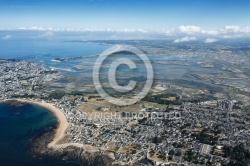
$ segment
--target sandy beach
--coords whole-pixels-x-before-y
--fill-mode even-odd
[[[64,136],[64,134],[66,130],[67,129],[69,124],[68,125],[67,119],[63,112],[61,111],[52,104],[48,103],[40,102],[34,100],[20,99],[12,99],[20,102],[34,104],[45,108],[54,113],[57,118],[59,122],[58,126],[56,130],[54,138],[52,142],[48,144],[48,147],[53,148],[57,148],[58,145],[57,144]]]
[[[9,99],[11,100],[15,100],[24,103],[28,103],[37,105],[45,108],[54,113],[57,118],[59,122],[58,126],[56,130],[55,135],[52,142],[48,144],[49,149],[50,148],[57,149],[65,148],[69,146],[74,146],[80,148],[82,148],[89,152],[95,152],[99,151],[99,148],[89,145],[82,144],[78,143],[72,143],[58,144],[59,141],[64,138],[65,134],[65,130],[66,131],[69,125],[69,124],[66,117],[62,111],[61,111],[52,104],[33,100],[23,99]]]

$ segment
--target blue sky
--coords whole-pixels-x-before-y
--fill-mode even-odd
[[[31,29],[50,30],[60,30],[71,29],[77,30],[81,29],[105,31],[109,30],[126,31],[143,31],[141,30],[160,32],[165,34],[168,30],[173,31],[181,26],[190,26],[186,29],[193,31],[193,28],[198,27],[207,30],[223,31],[222,29],[228,26],[233,26],[234,31],[240,31],[238,27],[243,28],[242,32],[248,31],[248,29],[250,22],[250,0],[0,0],[0,29]]]
[[[123,29],[158,29],[171,28],[182,25],[194,25],[209,28],[217,28],[229,25],[248,26],[250,22],[250,0],[90,0],[88,1],[80,0],[23,0],[0,0],[0,28],[12,28],[38,26],[41,27],[69,28],[74,28]]]

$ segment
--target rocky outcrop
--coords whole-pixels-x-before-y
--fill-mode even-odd
[[[26,103],[21,102],[16,100],[8,100],[1,102],[8,105],[11,107],[20,107],[26,104]]]
[[[108,166],[112,165],[113,160],[108,157],[109,156],[104,155],[100,152],[96,152],[92,153],[86,151],[82,148],[80,148],[73,146],[69,146],[65,148],[58,149],[48,148],[48,144],[52,141],[55,133],[54,129],[53,131],[47,132],[34,138],[31,143],[31,150],[33,154],[39,157],[53,157],[58,159],[74,161],[81,163],[85,166],[99,166],[97,165],[103,166],[107,165]]]

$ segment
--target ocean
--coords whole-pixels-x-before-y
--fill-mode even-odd
[[[8,104],[1,103],[0,106],[0,160],[0,166],[18,166],[22,165],[29,166],[44,166],[42,165],[51,166],[79,166],[80,164],[75,163],[71,161],[66,161],[64,160],[47,157],[46,158],[34,157],[30,150],[30,146],[32,138],[56,127],[58,123],[58,121],[54,114],[48,110],[42,107],[30,104],[26,104],[19,106],[12,106]]]
[[[52,40],[28,40],[22,39],[24,40],[0,40],[0,59],[16,59],[27,60],[35,62],[39,64],[43,64],[49,68],[69,68],[70,64],[66,63],[55,62],[54,60],[57,58],[66,58],[91,56],[99,54],[109,46],[93,42],[72,42]]]

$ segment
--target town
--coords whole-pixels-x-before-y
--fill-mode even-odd
[[[65,134],[64,143],[77,143],[90,145],[93,151],[100,150],[106,153],[116,164],[127,165],[137,163],[148,163],[154,165],[207,165],[244,164],[249,159],[250,137],[250,114],[248,105],[242,101],[230,100],[214,100],[193,102],[187,101],[175,102],[172,100],[181,100],[179,96],[172,97],[168,104],[160,104],[152,100],[152,95],[130,107],[116,107],[111,104],[107,104],[98,94],[88,94],[84,95],[63,93],[57,90],[49,91],[43,88],[52,81],[60,79],[64,77],[61,73],[52,69],[47,69],[32,62],[20,60],[1,60],[0,63],[0,99],[3,101],[9,99],[19,98],[36,100],[42,102],[52,103],[64,113],[70,125]],[[159,93],[158,95],[162,96],[165,94]]]

